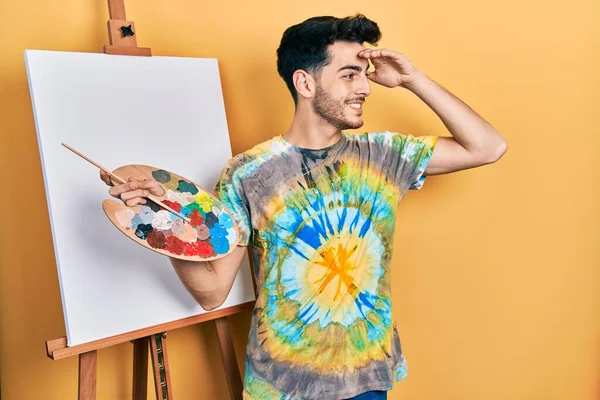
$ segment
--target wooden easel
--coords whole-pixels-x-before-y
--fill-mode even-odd
[[[173,400],[166,345],[166,332],[172,330],[212,320],[215,322],[220,352],[230,393],[232,400],[242,400],[242,382],[226,317],[254,307],[254,301],[243,304],[138,330],[91,342],[68,347],[66,336],[46,342],[46,351],[49,358],[57,360],[79,355],[78,400],[96,400],[97,354],[97,350],[129,341],[133,342],[133,400],[147,400],[147,380],[149,348],[151,353],[156,396],[157,400]],[[110,45],[103,46],[105,54],[140,56],[151,56],[151,49],[137,47],[134,22],[126,19],[124,0],[108,0],[109,12],[108,30]]]
[[[220,351],[231,397],[234,400],[242,400],[242,383],[226,317],[253,308],[254,302],[250,302],[242,304],[134,331],[74,346],[67,346],[67,337],[46,341],[46,349],[48,357],[54,360],[58,360],[79,355],[79,377],[78,400],[96,400],[96,394],[97,350],[119,344],[132,341],[134,354],[133,367],[133,400],[147,400],[148,347],[150,346],[152,356],[156,396],[158,400],[172,400],[166,345],[166,337],[165,332],[184,327],[208,321],[214,320],[216,327]]]

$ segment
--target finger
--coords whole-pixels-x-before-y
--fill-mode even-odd
[[[111,183],[110,177],[105,171],[101,170],[100,171],[100,177],[102,181],[109,186],[112,186],[112,181]]]
[[[139,188],[148,190],[151,194],[158,196],[162,196],[166,193],[165,190],[161,184],[157,181],[153,179],[146,179],[144,180],[139,182]]]
[[[120,197],[125,202],[131,199],[133,199],[137,197],[147,197],[150,193],[146,190],[142,189],[138,189],[133,191],[128,191],[121,194]]]
[[[360,52],[359,52],[358,56],[360,57],[367,58],[367,59],[371,57],[372,51],[371,49],[367,49]]]
[[[109,190],[109,194],[112,196],[119,198],[121,194],[125,192],[137,190],[139,187],[139,185],[137,181],[129,181],[129,182],[122,184],[114,186]]]
[[[406,58],[403,54],[393,51],[389,50],[385,50],[383,53],[383,56],[395,59],[396,60],[404,61]]]
[[[391,52],[387,49],[374,49],[376,50],[371,50],[371,56],[374,57],[380,57],[384,55],[384,54],[388,54]]]
[[[139,204],[145,204],[145,199],[138,197],[131,199],[123,202],[128,206],[131,207],[135,206]]]

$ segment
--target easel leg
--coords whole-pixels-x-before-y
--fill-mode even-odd
[[[232,400],[242,400],[243,387],[241,378],[233,345],[231,338],[227,318],[223,317],[214,320],[216,326],[217,334],[221,356]]]
[[[166,347],[166,333],[157,334],[150,337],[150,344],[156,394],[158,400],[173,400],[167,354]]]
[[[79,357],[79,373],[78,400],[96,400],[97,353],[98,351],[94,350],[89,352],[80,354]]]
[[[137,339],[133,341],[134,346],[133,353],[133,400],[147,400],[148,353],[149,349],[149,343],[150,337],[142,337],[144,338]]]

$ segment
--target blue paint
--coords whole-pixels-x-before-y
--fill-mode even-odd
[[[232,219],[227,213],[223,212],[219,215],[219,222],[223,227],[228,229],[233,227],[233,221]]]
[[[211,211],[209,212],[207,212],[204,217],[205,223],[209,228],[211,228],[217,224],[219,220],[217,216]]]
[[[194,195],[198,193],[198,188],[194,185],[190,183],[183,180],[179,180],[179,184],[177,188],[177,191],[183,193],[188,192]]]
[[[227,235],[227,231],[219,224],[217,224],[210,228],[210,234],[213,239],[221,239],[226,237]]]
[[[155,213],[150,207],[144,205],[140,207],[140,210],[136,214],[132,220],[132,228],[137,228],[138,225],[143,224],[151,224],[154,217]]]
[[[215,253],[220,254],[224,254],[228,252],[230,248],[229,241],[225,238],[212,238],[211,242],[212,242]]]
[[[187,217],[192,214],[193,209],[189,208],[186,206],[182,206],[180,210],[180,213],[185,216]]]
[[[153,228],[151,224],[139,224],[136,229],[135,234],[139,239],[145,240],[150,232],[154,229]]]

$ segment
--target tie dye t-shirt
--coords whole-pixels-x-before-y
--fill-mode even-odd
[[[224,169],[215,189],[216,193],[234,215],[239,225],[243,245],[251,245],[257,289],[257,298],[248,339],[244,383],[244,400],[338,399],[351,397],[370,390],[390,390],[393,383],[406,375],[406,366],[391,310],[390,267],[397,205],[408,189],[419,189],[425,180],[423,173],[431,157],[437,136],[418,137],[388,132],[344,135],[336,144],[324,149],[312,150],[295,147],[278,136],[231,159]]]

